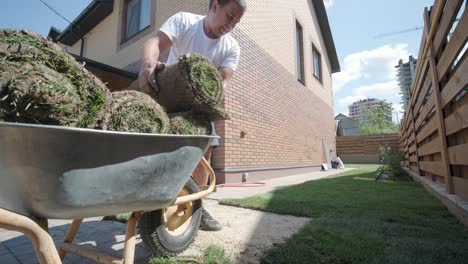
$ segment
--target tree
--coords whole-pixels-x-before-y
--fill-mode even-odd
[[[365,121],[361,122],[359,125],[364,135],[385,134],[398,133],[399,126],[393,123],[391,119],[392,115],[392,111],[393,109],[392,104],[387,102],[384,100],[379,102],[379,105],[365,111]]]

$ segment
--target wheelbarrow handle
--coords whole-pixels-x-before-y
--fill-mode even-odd
[[[205,158],[206,157],[202,157],[201,161],[200,159],[200,164],[208,171],[210,179],[210,183],[209,188],[205,190],[200,192],[184,196],[178,197],[172,205],[170,205],[170,206],[182,204],[198,200],[206,196],[214,191],[216,183],[216,179],[214,171],[208,162]]]
[[[62,263],[60,259],[52,239],[46,230],[42,229],[38,224],[31,219],[25,216],[9,211],[0,208],[0,228],[21,232],[27,236],[31,240],[40,264],[57,264]]]

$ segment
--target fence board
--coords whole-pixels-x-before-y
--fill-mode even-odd
[[[399,138],[398,134],[390,134],[386,135],[354,136],[342,136],[336,137],[336,150],[339,155],[347,154],[352,155],[378,155],[379,145],[387,145],[396,150],[400,148],[399,142]]]
[[[417,82],[418,83],[414,83],[416,79],[412,81],[413,88],[413,92],[410,100],[410,104],[408,104],[412,107],[414,107],[416,103],[416,100],[419,99],[420,94],[421,90],[421,85],[425,82],[425,78],[420,77],[422,78],[417,79]],[[421,66],[422,68],[421,73],[423,77],[426,76],[428,65],[428,60],[427,58],[417,57],[423,59],[419,59],[418,58],[418,63],[421,60],[420,68]],[[413,108],[414,111],[417,111],[418,109]],[[418,72],[417,68],[415,72]]]
[[[440,161],[421,161],[419,162],[420,166],[420,169],[426,172],[428,172],[432,174],[435,174],[439,176],[444,176],[444,171],[445,171],[443,163]]]
[[[465,104],[445,119],[444,124],[445,122],[447,136],[455,133],[463,129],[468,127],[468,104]]]
[[[437,131],[437,123],[436,125],[437,119],[433,116],[430,120],[421,130],[416,136],[417,140],[417,143],[419,143],[425,139],[427,137],[436,131]]]
[[[435,97],[431,96],[423,107],[420,114],[415,123],[416,128],[417,127],[420,127],[421,123],[425,120],[430,112],[434,107],[435,106],[434,102],[434,98]]]
[[[466,41],[468,34],[468,8],[466,8],[461,19],[459,22],[457,27],[453,33],[451,38],[441,57],[437,66],[438,75],[440,78],[444,77],[455,59],[457,55],[463,47]]]
[[[447,1],[447,4],[442,17],[438,28],[433,41],[434,45],[434,49],[436,54],[439,54],[440,50],[443,48],[442,45],[445,41],[453,23],[462,4],[462,1]]]
[[[417,152],[416,151],[416,146],[414,143],[410,148],[409,146],[408,152],[411,153]]]
[[[408,139],[409,144],[416,143],[415,140],[415,134],[413,133],[411,133],[409,137],[409,141]]]
[[[429,19],[430,20],[430,24],[433,24],[435,19],[435,15],[436,7],[437,9],[440,3],[440,0],[435,0],[429,11],[430,11],[431,15]]]
[[[423,102],[429,89],[431,86],[431,78],[427,77],[429,76],[427,75],[423,85],[422,88],[420,95],[415,104],[414,110],[415,112],[413,113],[418,113]]]
[[[423,156],[432,154],[437,153],[441,151],[440,144],[439,140],[435,139],[437,140],[433,140],[425,144],[418,148],[418,152],[419,156]]]
[[[464,56],[463,61],[460,61],[456,70],[442,91],[441,94],[442,107],[444,107],[462,90],[468,85],[468,60],[468,56]]]
[[[467,160],[468,154],[468,144],[461,144],[463,145],[452,146],[454,147],[449,147],[448,150],[449,160],[450,164],[459,165],[468,165],[468,158]]]
[[[419,174],[419,172],[418,167],[413,165],[409,165],[410,170],[414,172]]]
[[[452,177],[452,178],[454,185],[454,193],[466,199],[468,199],[468,180],[464,178],[456,177]]]

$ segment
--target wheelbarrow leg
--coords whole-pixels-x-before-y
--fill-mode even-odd
[[[64,239],[63,244],[72,244],[73,240],[76,235],[83,220],[84,219],[74,219]],[[61,247],[59,251],[59,255],[61,260],[63,261],[67,252]]]
[[[140,212],[133,212],[130,218],[128,219],[126,227],[125,245],[124,248],[124,264],[133,264],[134,262],[135,246],[136,224],[143,212],[142,211]]]
[[[60,259],[53,241],[49,234],[34,221],[28,217],[12,212],[0,208],[0,228],[4,228],[10,230],[22,232],[24,234],[32,241],[36,254],[41,264],[58,264],[62,263]]]

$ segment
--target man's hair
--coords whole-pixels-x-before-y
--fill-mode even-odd
[[[245,0],[218,0],[218,2],[219,6],[223,6],[227,4],[232,1],[233,2],[237,3],[242,8],[244,12],[247,11],[247,1]],[[214,0],[210,0],[209,9],[210,11]]]

